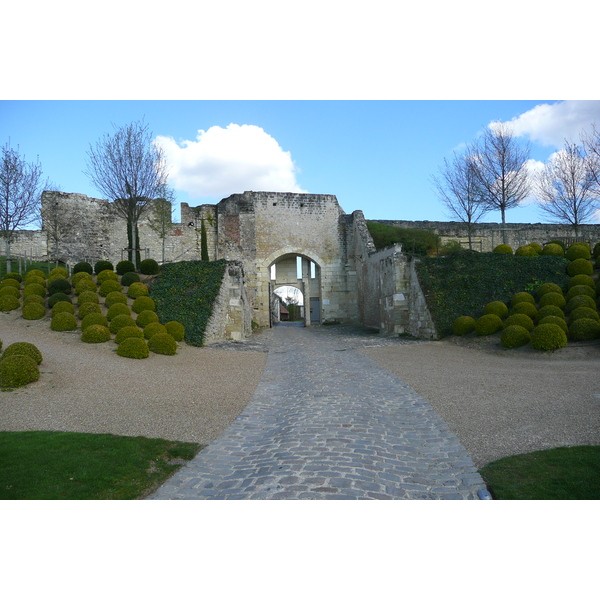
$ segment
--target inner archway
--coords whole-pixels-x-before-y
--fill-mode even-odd
[[[294,286],[285,285],[275,289],[273,293],[272,306],[273,322],[296,322],[304,320],[304,312],[305,308],[304,301],[304,296],[299,288]]]

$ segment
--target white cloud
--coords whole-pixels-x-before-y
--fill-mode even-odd
[[[564,143],[565,139],[574,142],[578,142],[582,130],[589,130],[591,125],[595,123],[600,127],[600,101],[592,100],[579,101],[569,100],[548,104],[541,104],[513,119],[509,122],[517,136],[527,136],[534,142],[544,145],[552,145],[560,148]],[[489,127],[494,127],[492,122]]]
[[[231,124],[224,128],[217,126],[210,127],[207,131],[199,130],[195,141],[184,140],[178,143],[172,137],[158,136],[155,141],[164,148],[170,171],[169,182],[175,189],[187,192],[191,198],[212,197],[223,197],[248,190],[261,191],[304,192],[296,181],[297,169],[289,152],[283,150],[275,139],[258,126]]]

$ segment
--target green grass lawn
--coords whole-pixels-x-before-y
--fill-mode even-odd
[[[0,500],[68,500],[135,499],[143,497],[155,489],[178,469],[182,463],[191,460],[204,446],[193,443],[175,442],[159,439],[98,434],[38,431],[0,432]]]
[[[575,447],[563,447],[503,458],[488,464],[480,472],[493,498],[502,500],[600,500],[600,446],[577,446]]]

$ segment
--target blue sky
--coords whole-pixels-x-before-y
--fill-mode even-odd
[[[89,145],[113,129],[112,124],[121,125],[144,118],[155,136],[167,140],[177,200],[192,204],[213,203],[228,195],[246,190],[301,191],[336,195],[345,213],[361,209],[368,219],[450,220],[429,179],[453,151],[474,140],[491,121],[514,121],[523,139],[532,142],[531,160],[544,162],[568,137],[577,141],[580,130],[600,120],[600,101],[520,100],[377,100],[172,101],[0,100],[0,143],[10,142],[31,160],[38,155],[46,176],[64,191],[101,196],[84,175]],[[509,222],[542,222],[548,219],[532,203],[507,212]],[[500,214],[492,211],[483,220],[497,223]]]

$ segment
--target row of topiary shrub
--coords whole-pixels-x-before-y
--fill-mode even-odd
[[[178,341],[184,340],[185,328],[179,323],[174,321],[161,325],[155,310],[155,301],[148,296],[148,289],[135,273],[124,273],[121,282],[129,275],[139,278],[128,286],[127,295],[122,293],[117,274],[109,269],[100,270],[96,277],[100,290],[87,270],[75,272],[69,284],[66,269],[52,271],[47,283],[42,272],[29,272],[25,275],[23,294],[23,317],[27,319],[38,319],[46,316],[45,300],[46,284],[50,287],[50,279],[63,281],[60,290],[49,297],[47,303],[52,312],[51,329],[58,331],[74,331],[78,328],[76,308],[70,295],[74,283],[78,316],[81,320],[82,340],[89,343],[96,343],[108,341],[123,328],[128,326],[138,331],[138,336],[146,346],[140,351],[126,349],[132,345],[129,341],[125,349],[117,350],[117,354],[134,358],[148,357],[150,351],[161,354],[171,355],[176,353]],[[0,303],[3,296],[14,298],[20,294],[21,282],[9,275],[0,283]],[[106,316],[102,314],[98,293],[105,298]],[[131,316],[131,309],[138,315],[135,319]],[[130,310],[128,298],[133,300]],[[107,284],[117,284],[111,287]]]
[[[535,291],[535,296],[525,291],[514,294],[510,300],[510,311],[505,301],[491,301],[483,308],[483,315],[476,319],[470,316],[461,316],[453,321],[453,332],[457,335],[465,335],[474,331],[478,335],[489,335],[501,332],[500,341],[505,348],[515,348],[530,343],[533,348],[540,350],[553,350],[564,346],[570,341],[581,341],[600,339],[600,316],[597,309],[596,297],[600,292],[600,284],[592,278],[593,273],[592,254],[586,244],[574,243],[564,252],[569,261],[567,271],[570,278],[564,288],[552,282],[539,285]],[[596,244],[595,251],[600,252],[600,244]]]
[[[21,387],[27,384],[38,380],[40,375],[39,366],[43,359],[42,354],[35,345],[27,342],[16,342],[9,345],[0,356],[0,389]],[[0,340],[0,352],[3,345],[2,340]]]
[[[107,270],[115,271],[119,275],[124,275],[128,273],[136,271],[134,263],[129,260],[124,260],[117,263],[115,268],[110,261],[102,260],[96,262],[92,268],[91,263],[85,261],[75,264],[73,268],[73,273],[86,272],[92,275],[93,273],[98,274],[102,271]],[[153,259],[144,259],[139,264],[139,270],[142,274],[149,275],[154,275],[158,273],[160,268],[157,262]]]

